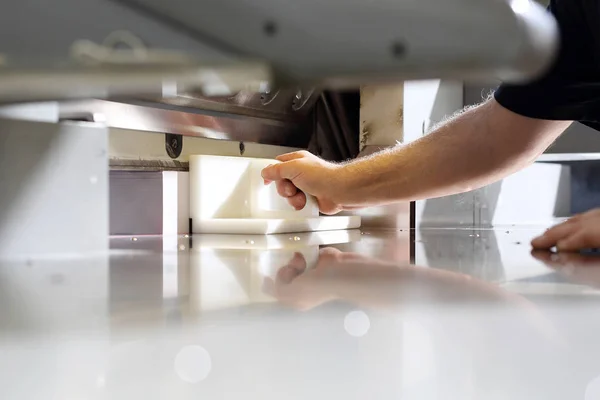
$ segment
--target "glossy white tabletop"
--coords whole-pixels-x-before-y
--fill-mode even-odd
[[[465,230],[429,230],[416,233],[415,253],[417,266],[409,266],[410,232],[343,232],[272,237],[229,237],[221,236],[112,238],[110,254],[74,254],[63,257],[0,262],[0,399],[90,400],[95,399],[442,399],[600,399],[600,298],[595,286],[600,285],[600,258],[530,253],[528,242],[539,230],[514,228],[481,231]]]

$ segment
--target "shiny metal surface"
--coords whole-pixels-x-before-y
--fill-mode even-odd
[[[156,103],[141,103],[136,105],[110,101],[98,100],[91,100],[60,103],[60,119],[76,119],[90,115],[97,115],[102,116],[103,121],[108,127],[149,132],[177,134],[187,136],[250,142],[283,146],[307,148],[314,122],[310,118],[284,119],[249,117],[239,116],[217,112],[203,111],[194,108],[181,106],[176,108],[166,109],[162,108]]]
[[[544,228],[511,227],[504,230],[428,230],[417,233],[417,252],[425,252],[419,266],[409,266],[410,231],[373,231],[277,237],[113,237],[109,254],[0,262],[0,353],[2,397],[8,399],[122,399],[139,398],[156,399],[239,398],[262,399],[301,398],[324,399],[404,398],[417,399],[598,399],[600,367],[598,360],[600,259],[590,256],[530,254],[527,241]],[[487,249],[493,239],[499,245]]]
[[[205,110],[252,117],[265,118],[292,121],[302,121],[312,112],[312,108],[319,98],[320,92],[313,89],[288,88],[282,89],[265,90],[263,93],[255,91],[243,91],[227,96],[215,96],[209,97],[195,92],[179,93],[175,95],[161,98],[147,98],[148,101],[179,107]]]

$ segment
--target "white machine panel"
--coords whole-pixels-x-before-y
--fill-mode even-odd
[[[100,125],[87,123],[66,123],[58,124],[0,119],[0,181],[2,185],[0,192],[0,258],[34,258],[69,254],[73,256],[89,253],[104,254],[108,249],[108,166],[106,161],[108,129]]]

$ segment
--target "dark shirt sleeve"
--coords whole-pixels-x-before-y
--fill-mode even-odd
[[[576,120],[591,125],[599,122],[600,110],[600,65],[596,49],[598,41],[596,30],[600,30],[599,10],[597,0],[552,0],[548,9],[556,18],[559,24],[561,41],[559,53],[550,70],[540,79],[524,85],[501,85],[494,94],[495,99],[504,107],[518,114],[533,118],[553,120]],[[590,30],[590,25],[596,28]]]

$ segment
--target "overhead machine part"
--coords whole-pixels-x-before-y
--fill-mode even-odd
[[[285,85],[339,89],[383,81],[433,78],[527,80],[542,74],[551,64],[557,49],[559,36],[556,21],[539,4],[526,0],[349,0],[339,1],[301,0],[290,2],[271,0],[58,0],[49,8],[44,0],[25,0],[13,3],[0,17],[0,101],[12,101],[63,98],[104,98],[120,95],[160,94],[168,96],[181,91],[197,89],[210,96],[237,92],[242,89],[272,93],[274,86]]]

